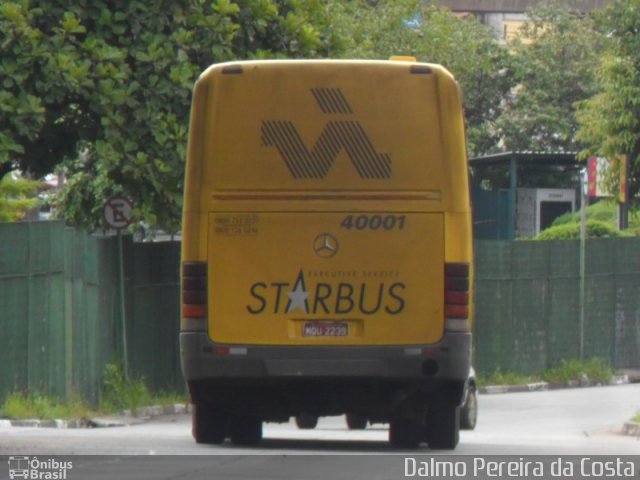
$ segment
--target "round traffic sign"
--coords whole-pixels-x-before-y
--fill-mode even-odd
[[[103,211],[105,220],[110,227],[116,229],[123,229],[130,225],[132,221],[132,217],[133,205],[131,201],[125,197],[117,195],[107,200],[104,205],[104,211]]]

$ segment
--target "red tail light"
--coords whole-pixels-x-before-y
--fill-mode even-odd
[[[447,322],[447,329],[458,330],[468,330],[468,325],[469,311],[470,269],[469,264],[465,263],[447,263],[445,267],[445,318]]]
[[[201,318],[206,316],[207,312],[207,264],[204,262],[184,262],[182,268],[182,314],[183,318]]]

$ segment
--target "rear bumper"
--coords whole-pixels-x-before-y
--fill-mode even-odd
[[[446,333],[440,342],[431,345],[379,346],[364,347],[272,346],[217,345],[210,341],[206,332],[180,332],[180,345],[182,369],[186,381],[216,380],[320,378],[328,379],[351,378],[366,378],[386,380],[408,380],[428,383],[446,381],[465,382],[469,374],[471,343],[471,333]]]

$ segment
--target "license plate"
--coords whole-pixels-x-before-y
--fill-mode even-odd
[[[345,322],[306,322],[303,327],[303,336],[308,337],[344,337],[348,336],[348,324]]]

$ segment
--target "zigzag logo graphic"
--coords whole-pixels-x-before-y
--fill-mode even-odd
[[[390,154],[378,154],[360,122],[351,120],[332,120],[328,122],[312,149],[307,148],[292,121],[267,120],[262,122],[262,137],[263,145],[277,148],[291,174],[296,179],[314,179],[325,178],[341,150],[345,151],[362,179],[389,179],[392,172]],[[354,113],[340,89],[311,89],[312,94],[324,113],[342,115]]]

